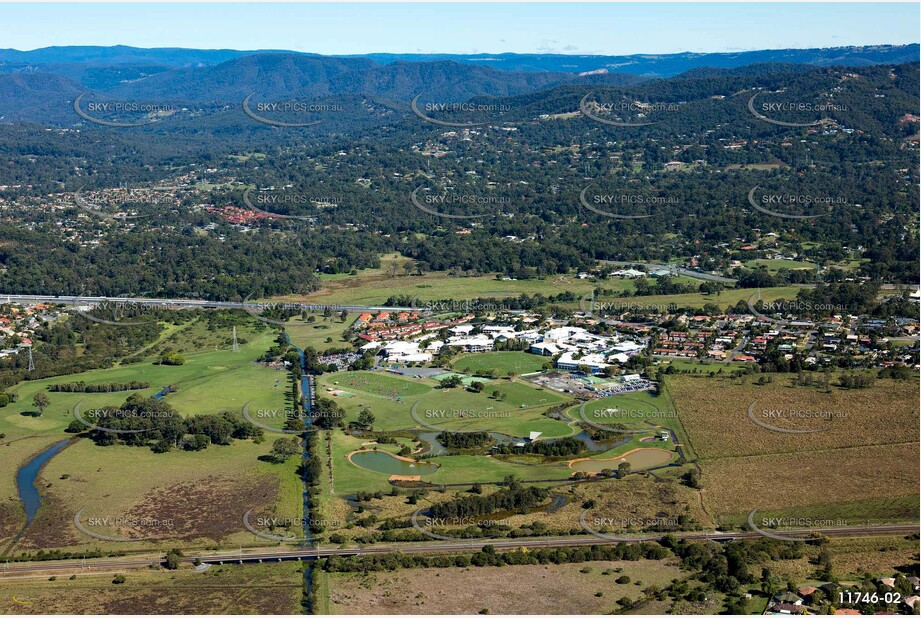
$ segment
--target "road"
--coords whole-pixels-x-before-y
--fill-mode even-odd
[[[0,294],[0,302],[30,304],[43,302],[79,305],[95,305],[103,303],[124,304],[132,304],[156,307],[187,307],[233,309],[245,309],[251,311],[257,311],[263,308],[289,308],[301,310],[323,310],[328,308],[336,312],[346,311],[355,313],[389,311],[413,311],[413,307],[321,304],[294,302],[249,301],[243,302],[153,298],[92,296],[64,296],[44,295]]]
[[[377,545],[348,548],[273,548],[199,555],[186,553],[185,561],[190,563],[197,559],[204,564],[236,564],[295,560],[300,561],[332,556],[364,556],[397,552],[405,554],[415,553],[478,552],[487,544],[499,550],[526,548],[533,549],[616,544],[625,541],[581,535],[576,537],[505,540],[490,541],[481,539],[448,543]],[[122,569],[141,568],[159,564],[161,557],[150,555],[117,559],[110,558],[12,563],[0,565],[0,579],[40,573],[95,570],[105,572]],[[816,533],[832,537],[851,537],[919,533],[919,525],[884,525],[792,530],[784,531],[784,535],[804,537]],[[763,538],[759,533],[750,531],[725,533],[707,532],[676,533],[678,538],[701,541],[709,540],[722,541]],[[637,536],[629,542],[641,542],[660,539],[661,535]]]

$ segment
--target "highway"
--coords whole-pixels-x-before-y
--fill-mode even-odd
[[[0,293],[0,302],[24,304],[45,303],[56,303],[76,305],[96,305],[104,303],[121,304],[132,304],[156,307],[186,307],[232,309],[243,309],[253,312],[265,308],[287,308],[312,311],[328,309],[339,312],[344,310],[353,313],[389,311],[413,311],[413,307],[321,304],[298,302],[276,301],[247,301],[241,302],[182,299],[90,296],[70,296],[7,294]]]
[[[352,548],[270,548],[209,554],[187,554],[183,561],[190,563],[196,560],[206,564],[237,564],[282,561],[301,561],[333,556],[365,556],[392,553],[466,553],[479,551],[487,544],[499,550],[552,548],[616,544],[624,541],[620,539],[609,539],[586,535],[559,538],[504,539],[492,541],[481,539],[445,543],[372,545]],[[120,558],[106,558],[79,560],[62,560],[0,564],[0,579],[19,576],[26,576],[51,572],[85,572],[89,570],[108,572],[121,569],[144,568],[161,563],[159,556],[148,555]],[[862,526],[784,530],[782,534],[794,537],[804,537],[816,534],[832,537],[854,537],[919,533],[919,525],[881,525],[877,526]],[[761,534],[751,531],[739,532],[690,532],[674,534],[678,538],[701,541],[725,541],[763,538]],[[661,534],[634,537],[628,542],[642,542],[661,538]]]

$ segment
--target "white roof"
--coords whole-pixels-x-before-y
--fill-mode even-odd
[[[400,341],[391,341],[384,344],[383,349],[389,354],[399,354],[401,355],[406,354],[417,353],[420,351],[418,342]]]

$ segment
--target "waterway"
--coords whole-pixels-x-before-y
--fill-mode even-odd
[[[304,465],[302,502],[303,518],[303,545],[307,547],[313,545],[313,536],[310,528],[311,510],[309,486],[306,477],[306,464],[311,454],[310,449],[309,433],[304,433],[302,462]],[[306,372],[304,351],[292,343],[289,334],[285,332],[286,341],[299,355],[301,366],[301,386],[302,398],[301,403],[304,413],[303,417],[305,430],[309,429],[311,424],[313,395],[310,382],[310,377]],[[304,569],[304,585],[306,604],[304,613],[311,614],[315,613],[312,606],[313,562],[302,562]]]
[[[33,520],[41,504],[41,496],[35,483],[42,466],[68,444],[70,440],[64,440],[53,445],[30,460],[17,471],[16,480],[19,498],[25,512],[26,518],[24,529]]]

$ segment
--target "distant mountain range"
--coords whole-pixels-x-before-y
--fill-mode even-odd
[[[635,54],[625,56],[503,53],[497,54],[365,54],[346,57],[371,59],[379,63],[451,61],[509,71],[579,73],[602,70],[651,77],[669,77],[698,67],[734,68],[757,63],[787,63],[823,66],[865,66],[874,64],[911,62],[919,59],[919,44],[826,48],[766,50],[724,53]],[[318,55],[279,50],[208,50],[173,48],[138,48],[126,46],[69,46],[65,47],[50,47],[27,51],[0,48],[0,65],[17,65],[21,68],[52,64],[76,64],[94,66],[146,65],[150,67],[177,68],[209,66],[250,55],[272,53],[296,54],[309,57]]]
[[[857,66],[919,62],[919,45],[793,50],[770,50],[723,54],[692,54],[604,56],[522,54],[468,55],[373,54],[341,57],[270,50],[251,51],[116,47],[51,47],[30,51],[0,50],[0,122],[27,121],[56,124],[77,122],[72,107],[75,97],[87,91],[110,100],[139,101],[165,101],[201,104],[237,104],[251,92],[261,101],[278,100],[285,97],[324,98],[357,95],[404,106],[417,94],[422,94],[430,101],[467,101],[476,97],[503,97],[518,96],[570,85],[628,86],[663,77],[698,77],[771,72],[795,73],[821,66]]]

